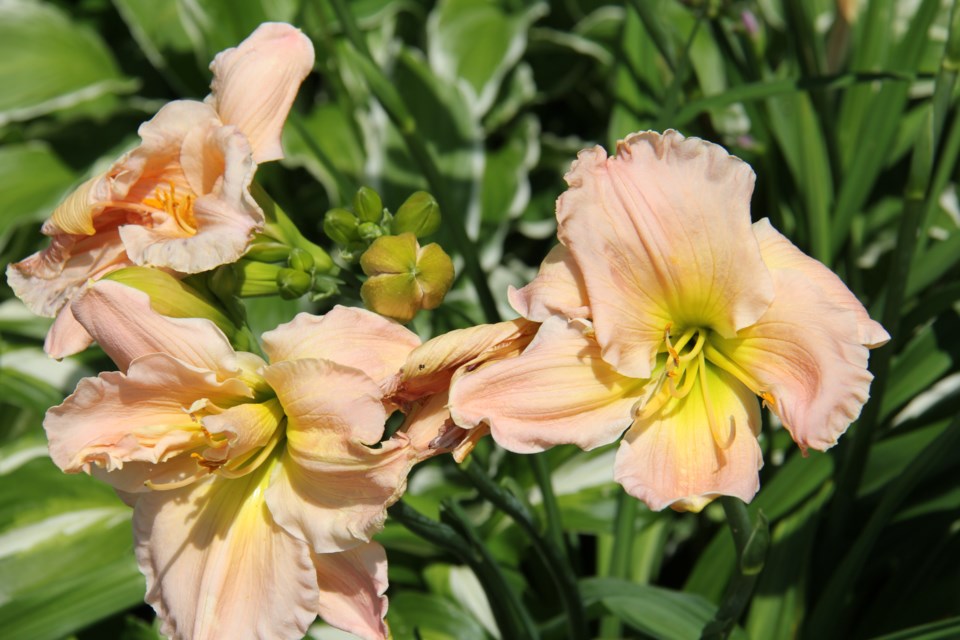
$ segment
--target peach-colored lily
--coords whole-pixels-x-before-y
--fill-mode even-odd
[[[454,382],[449,396],[453,419],[465,429],[489,423],[494,439],[509,450],[532,453],[565,442],[589,449],[613,442],[625,431],[613,474],[628,492],[658,511],[666,506],[697,511],[720,494],[751,500],[758,489],[762,456],[756,437],[761,423],[757,395],[778,416],[801,448],[828,449],[861,412],[872,377],[867,370],[868,350],[890,338],[834,273],[796,248],[764,219],[751,225],[749,205],[755,176],[748,165],[714,144],[670,131],[633,134],[619,144],[612,159],[600,147],[583,151],[566,177],[570,188],[558,199],[559,244],[543,263],[538,277],[523,289],[510,292],[512,304],[526,318],[544,323],[522,356],[481,369]]]
[[[491,363],[516,357],[531,340],[539,325],[523,319],[451,331],[432,339],[410,352],[403,366],[388,385],[387,394],[389,400],[402,407],[407,417],[400,431],[408,436],[419,461],[443,453],[452,453],[456,462],[462,462],[487,431],[482,428],[464,430],[453,423],[448,408],[448,391],[452,383],[461,376]]]
[[[212,94],[203,102],[184,100],[169,103],[139,129],[141,144],[114,163],[107,171],[88,180],[64,200],[41,230],[52,239],[49,248],[7,267],[8,281],[15,292],[36,314],[57,318],[44,346],[53,357],[64,357],[88,347],[92,339],[74,318],[67,303],[87,281],[132,264],[158,267],[185,274],[202,272],[237,260],[245,252],[252,237],[264,224],[264,214],[248,190],[258,163],[281,158],[280,135],[287,114],[300,84],[313,67],[314,53],[310,41],[298,30],[286,24],[270,23],[262,25],[237,47],[219,53],[211,66],[213,73]]]
[[[88,286],[70,305],[78,319],[122,370],[82,380],[73,395],[49,411],[44,422],[54,463],[67,472],[85,471],[111,483],[133,507],[138,562],[147,579],[147,599],[164,622],[163,632],[177,638],[301,638],[318,613],[331,624],[366,638],[386,638],[385,554],[369,537],[382,527],[386,507],[400,497],[415,454],[402,434],[380,444],[388,409],[382,389],[420,339],[403,327],[364,310],[338,307],[321,318],[304,314],[263,336],[269,364],[255,354],[234,351],[224,335],[209,320],[168,318],[153,312],[147,295],[107,279]]]

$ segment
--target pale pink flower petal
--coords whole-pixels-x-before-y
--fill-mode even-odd
[[[51,357],[59,359],[81,352],[91,345],[94,339],[76,319],[72,312],[71,305],[67,304],[62,307],[46,336],[44,344],[44,350]]]
[[[400,369],[411,350],[420,345],[420,340],[415,334],[397,323],[365,310],[338,305],[324,316],[317,316],[305,313],[298,314],[292,321],[262,335],[264,350],[272,363],[303,358],[324,359],[358,369],[380,384]]]
[[[301,83],[313,68],[314,51],[310,40],[296,28],[283,23],[264,23],[237,47],[225,50],[217,55],[210,67],[214,74],[211,96],[207,100],[216,110],[225,124],[237,126],[250,140],[254,159],[258,164],[284,157],[280,140],[283,125]]]
[[[581,273],[568,249],[563,244],[557,244],[547,255],[541,264],[538,274],[530,283],[517,291],[511,286],[508,291],[508,297],[513,308],[523,317],[541,323],[554,314],[566,319],[589,317],[590,313],[586,290]]]
[[[387,599],[384,594],[387,588],[387,558],[383,547],[373,541],[343,552],[327,554],[314,554],[313,558],[316,566],[320,591],[319,610],[320,616],[329,624],[367,640],[385,640],[389,634],[383,619],[387,612]]]
[[[218,381],[214,373],[189,366],[165,354],[156,353],[144,356],[132,363],[127,374],[106,371],[98,377],[81,379],[75,392],[60,405],[49,410],[44,421],[52,459],[63,470],[69,472],[89,471],[94,463],[109,471],[122,468],[124,463],[133,461],[160,463],[182,453],[203,447],[209,443],[200,422],[192,413],[208,404],[215,406],[229,403],[249,392],[237,379]],[[129,491],[138,488],[129,486],[129,478],[105,473],[102,477],[112,483],[114,479],[125,482],[120,488]]]
[[[202,453],[203,457],[208,460],[221,460],[234,459],[267,445],[277,431],[284,416],[283,410],[278,401],[274,398],[261,403],[244,403],[231,407],[220,413],[204,417],[201,423],[211,435],[223,437],[227,444],[218,450],[212,450]]]
[[[774,292],[751,228],[749,203],[755,177],[750,167],[718,146],[695,138],[686,139],[674,130],[662,135],[652,132],[635,134],[618,144],[616,157],[608,158],[601,147],[581,152],[566,178],[570,187],[558,200],[559,239],[567,246],[584,278],[597,337],[605,359],[624,375],[649,378],[657,348],[662,344],[665,326],[671,321],[675,325],[708,327],[722,336],[733,337],[738,330],[755,322],[770,303]]]
[[[6,272],[8,282],[14,292],[32,312],[45,317],[55,317],[65,305],[88,280],[101,277],[112,271],[132,264],[126,257],[117,229],[113,228],[88,237],[60,234],[53,237],[49,247],[19,262],[8,265]]]
[[[773,272],[777,298],[757,323],[741,331],[737,340],[716,340],[716,347],[746,373],[745,379],[769,404],[801,447],[823,450],[833,446],[837,439],[858,416],[867,398],[872,375],[867,369],[868,349],[861,345],[856,313],[850,309],[835,305],[805,273],[784,269]]]
[[[326,360],[300,359],[269,365],[262,374],[275,391],[287,415],[286,449],[282,466],[267,492],[267,500],[275,520],[294,536],[310,543],[315,552],[324,553],[346,549],[368,540],[383,524],[386,508],[402,494],[413,456],[403,436],[392,439],[373,449],[382,435],[386,418],[379,386],[363,372]]]
[[[251,156],[249,144],[243,134],[231,127],[192,128],[180,144],[178,158],[185,183],[178,191],[193,199],[189,205],[183,204],[189,211],[183,216],[172,216],[160,211],[153,212],[151,225],[125,225],[119,230],[130,260],[140,265],[168,268],[183,273],[197,273],[236,261],[244,254],[255,231],[262,227],[264,220],[262,211],[248,191],[256,169]],[[177,184],[173,179],[168,179],[169,184]]]
[[[228,480],[211,478],[182,489],[144,493],[135,504],[134,527],[138,563],[147,580],[147,599],[163,622],[161,632],[171,637],[201,640],[273,638],[300,640],[316,616],[320,596],[316,568],[307,545],[290,536],[272,521],[263,496],[271,465],[267,465],[243,478]]]
[[[750,391],[730,375],[709,368],[706,374],[709,388],[710,408],[705,404],[701,383],[696,382],[692,391],[681,400],[672,399],[649,419],[639,419],[627,432],[618,452],[614,472],[615,478],[629,494],[645,502],[651,509],[656,511],[672,505],[675,509],[697,511],[719,495],[731,495],[749,503],[759,488],[758,470],[763,466],[762,454],[756,439],[760,426],[759,403]],[[709,425],[712,420],[707,411],[713,411],[713,419],[732,432],[733,440],[719,444]]]
[[[454,421],[462,427],[471,428],[487,422],[498,444],[512,451],[523,453],[538,452],[557,444],[575,444],[587,450],[615,441],[631,422],[631,408],[640,397],[645,382],[626,378],[601,359],[599,346],[579,329],[558,318],[550,318],[542,326],[535,339],[520,357],[495,362],[455,381],[450,390],[450,408]]]
[[[768,219],[764,218],[753,225],[754,232],[760,244],[761,255],[769,270],[790,269],[800,272],[810,281],[816,284],[827,299],[834,305],[851,310],[856,316],[861,344],[870,348],[879,347],[890,340],[889,333],[877,322],[872,320],[862,304],[837,275],[821,263],[803,253],[785,237],[772,227]]]
[[[455,371],[462,367],[475,368],[488,360],[506,358],[518,354],[530,341],[540,325],[523,319],[483,325],[451,331],[433,338],[412,350],[392,384],[391,394],[402,400],[415,400],[427,394],[440,392],[446,390]]]
[[[201,369],[229,374],[238,372],[238,361],[235,352],[224,334],[209,320],[197,318],[173,318],[160,315],[151,306],[149,296],[145,293],[110,280],[103,280],[90,285],[71,306],[74,314],[121,370],[126,370],[132,360],[149,353],[166,353],[183,362]]]

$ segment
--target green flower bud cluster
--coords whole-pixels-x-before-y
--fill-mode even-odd
[[[384,207],[379,194],[365,185],[358,190],[353,200],[352,209],[340,207],[329,210],[324,217],[323,228],[326,235],[338,245],[344,259],[351,262],[366,251],[378,238],[410,233],[419,239],[431,235],[439,229],[441,218],[439,206],[431,194],[422,191],[412,194],[394,214]]]
[[[325,250],[307,239],[274,201],[258,188],[254,193],[265,214],[266,222],[263,232],[255,237],[243,258],[235,264],[220,268],[214,278],[220,289],[229,289],[228,293],[243,297],[278,295],[285,299],[295,299],[308,294],[312,300],[324,299],[338,293],[341,282],[337,277],[339,269]]]

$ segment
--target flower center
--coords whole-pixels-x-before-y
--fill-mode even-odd
[[[709,330],[701,327],[689,327],[680,332],[673,332],[673,323],[667,323],[664,328],[662,345],[660,351],[663,364],[644,397],[634,408],[635,417],[640,420],[649,419],[672,400],[680,402],[696,389],[700,393],[711,432],[716,445],[721,449],[727,449],[733,442],[735,435],[734,427],[717,415],[711,395],[711,387],[708,377],[708,364],[725,372],[735,378],[770,405],[774,406],[774,398],[744,369],[708,340]]]
[[[189,194],[185,194],[178,197],[175,185],[171,182],[168,190],[157,189],[154,193],[154,197],[143,200],[143,204],[164,212],[173,219],[179,228],[190,237],[197,233],[197,225],[193,205],[196,196]]]

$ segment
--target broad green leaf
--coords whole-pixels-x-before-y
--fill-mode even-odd
[[[307,169],[326,189],[332,202],[343,203],[348,202],[363,181],[365,154],[359,135],[358,126],[338,105],[331,103],[320,103],[305,117],[298,117],[284,128],[283,143],[286,156],[284,164]]]
[[[264,2],[260,0],[177,0],[177,6],[184,29],[191,38],[201,60],[209,61],[219,51],[236,46],[263,22],[272,21],[290,22],[299,10],[300,0],[281,0],[274,2]]]
[[[631,627],[655,638],[678,640],[699,638],[703,628],[712,618],[716,611],[716,606],[700,596],[659,587],[635,584],[627,581],[610,578],[597,578],[580,581],[581,593],[585,600],[599,600],[610,612]],[[732,633],[731,638],[745,639],[745,634],[738,628]]]
[[[814,257],[829,264],[830,258],[830,225],[829,216],[832,204],[833,186],[830,170],[830,161],[821,128],[810,97],[806,93],[772,98],[767,102],[773,133],[786,160],[805,210],[803,218],[808,221],[808,242]]]
[[[434,594],[444,596],[454,603],[462,607],[492,635],[498,635],[498,628],[488,599],[477,577],[469,567],[445,564],[433,564],[423,569],[423,577]]]
[[[505,143],[497,149],[487,153],[481,192],[481,211],[482,221],[485,226],[497,226],[519,216],[527,206],[530,194],[529,173],[539,158],[539,123],[536,118],[529,116],[524,118],[510,131]]]
[[[632,8],[626,12],[622,28],[621,43],[622,53],[613,69],[612,111],[610,117],[607,136],[611,147],[628,133],[649,128],[655,119],[661,105],[659,99],[665,88],[664,74],[657,65],[649,64],[649,60],[655,59],[659,52],[637,13]]]
[[[24,455],[4,457],[7,446],[0,448],[0,458],[6,462],[0,481],[0,626],[6,639],[39,640],[61,638],[93,622],[141,602],[144,595],[144,580],[137,568],[133,550],[130,509],[119,500],[110,487],[88,476],[68,476],[55,467],[47,457],[37,458]]]
[[[858,494],[864,496],[881,489],[887,483],[897,478],[915,456],[919,454],[929,443],[940,434],[947,425],[948,421],[944,420],[931,425],[902,434],[896,432],[873,445],[870,450]]]
[[[38,317],[28,310],[21,301],[15,298],[11,298],[0,303],[0,340],[6,334],[43,340],[52,322],[52,319]]]
[[[73,185],[76,176],[45,143],[39,141],[0,147],[0,241],[13,228],[19,225],[42,220],[49,216],[69,187]]]
[[[151,0],[113,0],[114,5],[126,24],[138,46],[154,67],[179,91],[187,95],[204,93],[210,76],[205,70],[210,61],[203,53],[194,50],[191,38],[181,21],[182,11],[178,2],[155,2]]]
[[[940,318],[931,327],[914,337],[893,360],[890,371],[889,384],[882,400],[881,416],[886,416],[906,403],[912,398],[941,378],[953,366],[954,358],[945,347],[947,346],[946,337],[956,330],[956,322],[950,322],[948,318]]]
[[[498,3],[487,0],[442,0],[431,14],[427,24],[429,64],[439,78],[447,82],[459,84],[467,96],[467,106],[477,120],[489,110],[506,75],[525,52],[528,27],[546,12],[546,5],[538,3],[530,6],[523,12],[516,15],[508,14]]]
[[[397,638],[413,638],[418,637],[424,640],[488,640],[490,637],[479,623],[465,611],[441,596],[409,592],[403,592],[391,598],[388,620],[393,636]]]
[[[0,84],[3,88],[0,98],[0,126],[40,116],[109,94],[130,92],[136,88],[137,82],[123,77],[110,52],[94,31],[85,26],[72,23],[68,16],[52,5],[32,0],[1,0],[0,5]]]

